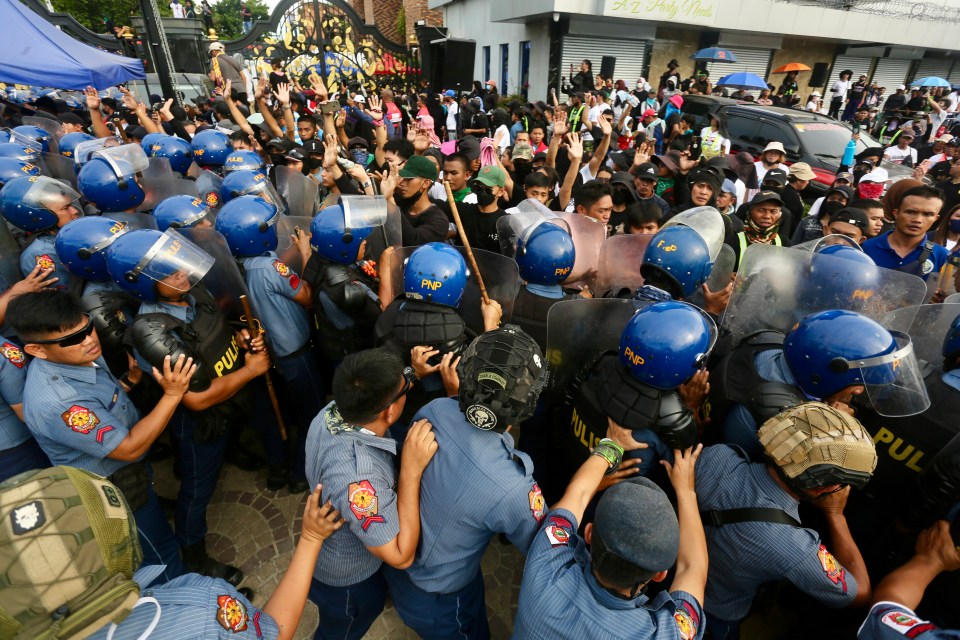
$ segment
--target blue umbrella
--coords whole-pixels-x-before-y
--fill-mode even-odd
[[[720,79],[716,84],[716,86],[730,87],[742,89],[767,89],[768,85],[764,79],[752,73],[746,72],[738,72],[726,76]]]
[[[950,87],[951,85],[948,81],[940,77],[931,76],[929,77],[922,78],[911,83],[911,86],[916,87]]]
[[[715,47],[710,47],[698,51],[690,55],[690,59],[697,60],[710,61],[728,63],[737,63],[736,56],[730,51],[726,49]]]

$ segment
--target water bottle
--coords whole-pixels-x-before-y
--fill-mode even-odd
[[[841,165],[848,167],[852,167],[854,162],[856,149],[856,142],[852,139],[848,141],[844,154],[842,158]]]

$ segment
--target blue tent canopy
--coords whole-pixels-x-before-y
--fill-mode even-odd
[[[90,86],[102,89],[130,80],[146,78],[141,61],[100,50],[82,43],[61,31],[17,0],[0,0],[0,25],[3,25],[4,42],[0,52],[0,82],[80,90]]]

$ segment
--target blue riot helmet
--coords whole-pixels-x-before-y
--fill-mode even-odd
[[[929,400],[909,336],[899,331],[889,331],[872,319],[852,311],[842,310],[828,310],[811,314],[799,322],[785,337],[783,349],[786,362],[801,389],[812,397],[826,399],[850,386],[864,386],[875,411],[886,416],[907,416],[922,412],[929,406]]]
[[[469,276],[469,271],[461,254],[451,246],[437,242],[430,242],[416,249],[406,261],[403,274],[404,291],[407,298],[431,302],[445,306],[456,308],[461,301]]]
[[[176,195],[164,199],[153,209],[153,215],[160,231],[164,231],[169,228],[185,228],[197,226],[212,226],[213,217],[213,209],[207,205],[202,199],[188,195]]]
[[[249,150],[240,150],[231,152],[223,165],[223,170],[225,174],[240,170],[263,171],[265,167],[263,160],[256,152]]]
[[[148,156],[159,158],[167,158],[173,171],[185,176],[193,161],[192,151],[190,143],[176,136],[169,136],[161,135],[161,137],[155,139],[146,151]]]
[[[74,159],[76,147],[83,142],[95,140],[94,136],[83,132],[73,132],[65,135],[59,140],[59,150],[60,154],[68,158]]]
[[[646,283],[662,289],[678,299],[689,296],[698,290],[710,275],[714,264],[710,257],[709,248],[700,233],[690,227],[680,225],[663,228],[651,240],[645,251],[640,271]]]
[[[0,143],[0,157],[5,158],[12,158],[33,164],[37,164],[41,157],[41,149],[39,145],[33,145],[29,146],[16,142]]]
[[[160,139],[167,136],[167,134],[160,132],[152,132],[143,136],[140,142],[141,147],[148,156],[151,156],[151,149],[153,144]]]
[[[711,317],[698,308],[688,303],[676,301],[665,301],[648,306],[638,311],[629,321],[621,334],[619,351],[620,361],[635,379],[658,389],[669,390],[677,388],[704,367],[717,338],[717,328]]]
[[[32,141],[37,145],[41,147],[41,152],[50,152],[52,147],[56,147],[56,142],[51,134],[45,130],[37,126],[31,125],[23,125],[14,127],[12,131]]]
[[[91,216],[77,219],[65,225],[57,234],[55,244],[56,251],[61,263],[67,268],[70,273],[84,279],[100,282],[110,281],[110,275],[108,271],[105,257],[107,248],[122,235],[131,229],[126,223],[100,216]]]
[[[284,202],[269,179],[265,171],[243,170],[235,170],[224,177],[221,187],[220,192],[222,202],[228,202],[234,198],[247,195],[253,195],[261,198],[277,206],[281,213],[286,210]]]
[[[572,271],[576,255],[574,243],[569,233],[561,227],[546,221],[541,221],[528,226],[522,231],[517,241],[515,259],[518,265],[521,278],[529,283],[544,285],[555,285],[567,279]]]
[[[275,205],[255,196],[240,196],[225,204],[218,213],[215,224],[215,229],[224,236],[232,254],[236,257],[255,257],[276,249],[278,244],[276,225],[280,214]]]
[[[943,357],[948,360],[954,360],[960,356],[960,313],[951,323],[943,342],[942,353]]]
[[[100,210],[119,212],[137,208],[145,200],[145,193],[139,182],[138,174],[148,168],[148,159],[140,146],[135,144],[127,144],[120,146],[105,148],[95,152],[87,163],[83,165],[78,175],[78,186],[82,194]]]
[[[64,225],[71,220],[83,214],[79,204],[80,195],[66,184],[46,176],[34,176],[13,179],[0,190],[0,205],[5,219],[13,225],[28,232],[33,233],[55,228]]]
[[[29,163],[11,158],[0,158],[0,186],[4,185],[15,178],[22,177],[39,176],[41,173],[39,167]]]
[[[882,279],[881,271],[870,257],[859,248],[844,244],[832,244],[817,247],[811,260],[808,279],[815,285],[813,295],[817,296],[817,305],[821,308],[834,306],[841,307],[848,307],[852,304],[867,304],[877,291]],[[820,256],[831,256],[824,259]]]
[[[172,229],[162,232],[149,229],[139,229],[124,234],[111,244],[106,253],[107,268],[111,278],[119,287],[146,302],[154,302],[159,298],[156,283],[161,283],[171,290],[167,294],[187,292],[200,281],[213,265],[214,258]]]
[[[342,264],[350,264],[363,257],[359,255],[362,243],[374,230],[373,226],[348,227],[345,222],[345,213],[343,208],[340,204],[327,207],[320,211],[313,219],[310,226],[311,237],[309,242],[321,256],[328,260]]]
[[[227,135],[216,129],[207,129],[196,134],[193,138],[191,144],[194,161],[201,167],[221,167],[232,152],[232,145]]]

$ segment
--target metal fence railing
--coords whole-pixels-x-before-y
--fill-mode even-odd
[[[843,10],[860,13],[912,20],[933,21],[960,24],[960,8],[943,6],[932,2],[928,2],[904,0],[772,0],[776,2],[805,5],[837,10]]]

